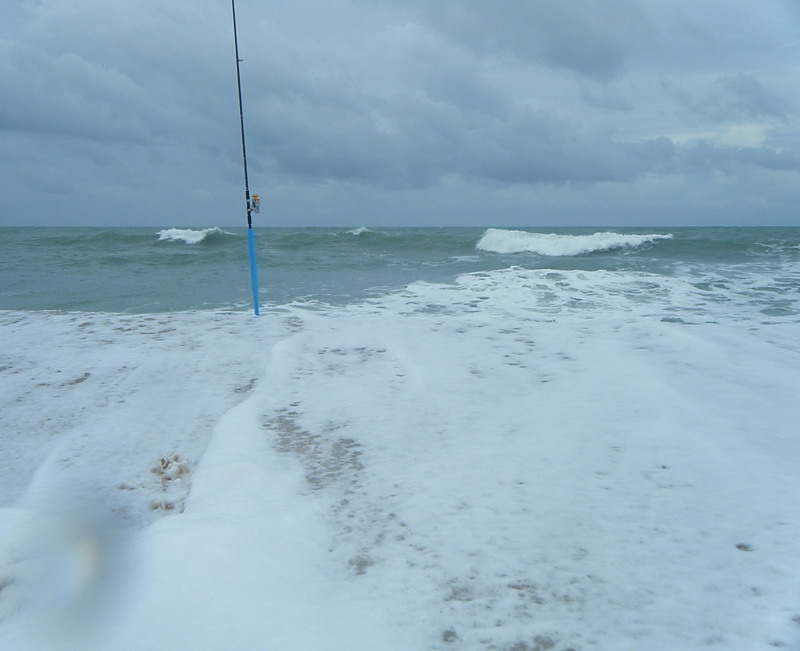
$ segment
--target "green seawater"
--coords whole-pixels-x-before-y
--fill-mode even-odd
[[[527,232],[572,237],[598,233],[671,235],[670,239],[660,239],[639,245],[587,251],[576,255],[550,255],[528,251],[498,252],[477,248],[486,228],[374,228],[260,228],[255,230],[261,301],[266,307],[297,302],[309,305],[343,305],[397,291],[415,282],[453,284],[460,275],[513,268],[618,272],[687,279],[713,301],[715,291],[749,293],[765,314],[796,315],[800,291],[800,228],[520,228]],[[246,232],[240,228],[181,229],[186,238],[164,238],[165,228],[23,228],[0,228],[0,310],[52,310],[142,313],[211,309],[250,310],[250,294]]]

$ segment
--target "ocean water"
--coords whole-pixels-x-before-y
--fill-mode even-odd
[[[16,649],[437,649],[557,650],[800,649],[800,567],[798,560],[800,489],[800,228],[495,229],[358,228],[256,229],[262,317],[252,316],[245,234],[242,229],[0,229],[0,648]]]
[[[800,259],[800,229],[776,228],[580,229],[366,228],[350,229],[255,229],[262,301],[269,306],[301,303],[342,305],[390,294],[416,282],[452,285],[464,274],[486,274],[507,280],[509,269],[546,284],[556,279],[561,299],[574,290],[576,301],[587,286],[581,279],[603,279],[600,284],[621,300],[636,303],[647,293],[648,283],[660,287],[665,299],[664,309],[675,308],[671,288],[681,285],[695,296],[687,308],[701,314],[712,313],[711,305],[736,305],[745,313],[790,317],[797,314],[797,264]],[[125,228],[0,228],[0,309],[92,311],[136,313],[171,312],[202,309],[249,310],[250,297],[245,230],[233,228],[179,229]],[[656,295],[650,293],[647,301],[658,303]]]

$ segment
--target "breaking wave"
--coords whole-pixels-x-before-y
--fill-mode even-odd
[[[222,241],[227,236],[232,236],[236,234],[222,230],[218,226],[201,230],[183,229],[179,229],[175,228],[162,230],[157,233],[159,237],[159,241],[180,241],[189,244],[195,244],[203,242],[208,243],[213,243]]]
[[[532,233],[523,231],[489,228],[476,245],[477,249],[503,254],[525,252],[548,256],[573,256],[619,248],[631,248],[662,239],[672,239],[672,234],[621,234],[610,232],[600,232],[589,235],[567,235],[547,233]]]

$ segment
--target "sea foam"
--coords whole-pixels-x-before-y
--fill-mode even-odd
[[[585,648],[589,634],[601,649],[700,649],[715,635],[729,648],[790,647],[796,639],[797,585],[794,459],[798,458],[798,323],[739,322],[739,304],[714,299],[681,278],[625,272],[513,268],[460,275],[456,283],[422,283],[358,304],[315,310],[284,306],[257,324],[245,314],[200,312],[147,315],[0,311],[2,423],[4,431],[21,433],[0,440],[0,499],[15,508],[0,509],[0,649],[252,648],[252,640],[278,639],[280,649],[339,648],[394,651],[454,644],[465,651],[489,648]],[[37,548],[8,535],[14,514],[71,513],[69,505],[99,502],[112,524],[80,528],[80,545],[58,556],[67,580],[36,582]],[[31,593],[49,595],[54,584],[67,604],[68,643],[60,627],[42,644]],[[182,480],[183,515],[168,515],[173,495],[151,465],[177,451],[193,464]],[[716,313],[690,326],[661,318],[668,308],[700,304]],[[74,621],[91,623],[89,644],[74,638]],[[98,601],[111,625],[95,626]],[[743,598],[743,579],[760,591]],[[105,542],[119,520],[120,536]]]
[[[663,239],[672,239],[672,234],[622,234],[610,232],[600,232],[589,235],[567,235],[548,233],[532,233],[523,231],[489,228],[477,244],[475,248],[497,253],[510,253],[529,252],[549,256],[572,256],[627,247],[633,247]]]
[[[182,229],[175,228],[162,230],[157,233],[159,237],[159,241],[181,241],[187,244],[195,244],[203,242],[218,241],[221,237],[235,234],[223,230],[218,227],[214,227],[200,230]]]

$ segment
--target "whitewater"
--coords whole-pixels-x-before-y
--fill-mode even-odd
[[[611,232],[598,232],[591,235],[576,235],[568,236],[552,233],[531,233],[524,231],[492,228],[487,230],[478,243],[476,248],[499,253],[531,252],[551,256],[569,256],[637,246],[662,239],[672,239],[672,234],[622,234]]]
[[[797,561],[800,435],[800,229],[264,229],[257,234],[264,292],[261,318],[248,313],[245,239],[237,229],[0,229],[0,649],[107,649],[546,650],[800,649],[800,566]],[[49,271],[35,284],[33,268]]]

